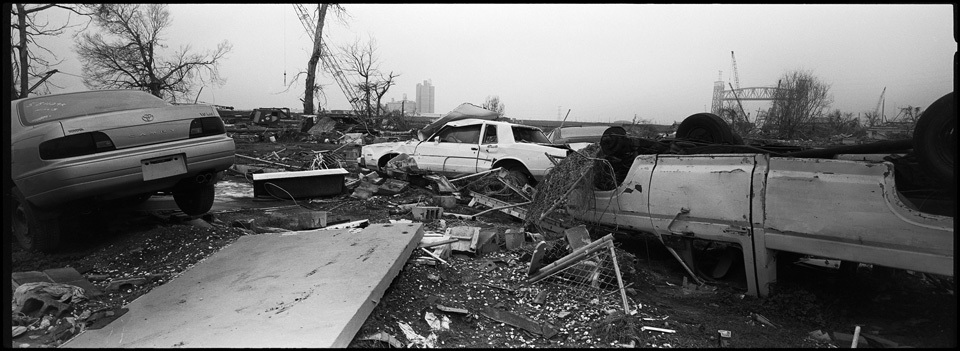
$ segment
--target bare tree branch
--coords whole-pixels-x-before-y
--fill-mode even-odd
[[[169,56],[162,56],[161,50],[168,47],[163,43],[162,33],[172,22],[166,5],[158,4],[90,4],[83,7],[96,14],[94,21],[105,33],[85,33],[77,40],[77,53],[83,65],[84,84],[92,88],[116,88],[145,90],[156,96],[174,101],[188,96],[197,83],[204,84],[208,82],[219,85],[224,83],[219,74],[219,65],[232,48],[231,44],[225,41],[218,44],[217,48],[201,54],[192,52],[189,45],[185,45]],[[109,41],[103,35],[109,35]]]

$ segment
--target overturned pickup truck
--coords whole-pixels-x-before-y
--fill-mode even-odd
[[[621,128],[613,127],[604,134],[593,169],[609,169],[608,175],[594,177],[595,181],[569,194],[566,213],[583,220],[616,229],[654,234],[689,266],[693,265],[693,239],[731,243],[742,251],[749,295],[768,295],[768,284],[776,281],[776,257],[816,256],[954,277],[954,225],[956,210],[956,177],[954,171],[956,144],[956,110],[953,92],[937,100],[924,112],[915,129],[913,139],[824,149],[795,149],[744,144],[718,116],[706,113],[690,116],[680,124],[676,139],[650,140],[627,137]]]
[[[385,171],[390,160],[406,155],[405,161],[413,164],[416,169],[451,176],[457,176],[481,172],[496,168],[503,168],[516,186],[533,185],[544,177],[554,165],[549,158],[563,159],[570,149],[562,145],[552,145],[539,128],[495,120],[497,113],[469,104],[464,104],[436,122],[424,128],[419,139],[414,139],[403,142],[390,142],[362,146],[358,162],[361,167],[377,171]]]

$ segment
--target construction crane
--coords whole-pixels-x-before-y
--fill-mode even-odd
[[[737,66],[734,54],[734,51],[731,51],[732,64],[734,80],[734,85],[735,89],[740,89],[739,78],[738,73]]]
[[[326,71],[332,75],[353,108],[358,113],[364,110],[363,105],[353,89],[354,85],[347,78],[342,69],[338,60],[323,40],[321,42],[321,60]],[[310,14],[302,4],[293,4],[300,20],[307,34],[313,38],[317,29]]]
[[[744,122],[750,123],[743,108],[739,98],[736,93],[740,88],[738,72],[735,58],[734,51],[731,51],[732,67],[733,69],[734,85],[730,87],[734,95],[739,106],[740,112],[740,117]]]
[[[875,108],[874,113],[875,116],[879,116],[881,119],[881,124],[885,123],[883,116],[881,113],[881,107],[884,100],[885,91],[886,87],[884,87],[877,104]]]

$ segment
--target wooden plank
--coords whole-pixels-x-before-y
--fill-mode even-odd
[[[476,192],[470,192],[472,199],[468,206],[473,206],[476,204],[481,204],[493,208],[508,206],[511,204],[492,197],[487,196]],[[549,218],[546,218],[535,225],[543,229],[559,234],[563,234],[565,229],[567,229]],[[526,217],[526,209],[521,207],[510,207],[499,210],[523,221]]]
[[[244,236],[169,282],[156,288],[127,305],[128,312],[102,329],[85,331],[63,346],[68,347],[102,348],[107,347],[236,347],[251,348],[274,347],[330,348],[347,346],[419,243],[423,233],[422,223],[374,224],[353,234],[349,230],[317,230]]]
[[[476,239],[479,235],[480,227],[462,226],[458,227],[452,227],[447,229],[446,234],[453,238],[461,239],[457,242],[451,244],[451,250],[458,251],[475,252],[476,248]]]

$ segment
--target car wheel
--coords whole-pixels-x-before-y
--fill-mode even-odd
[[[938,99],[923,112],[914,130],[913,143],[916,154],[922,167],[936,179],[955,186],[954,175],[954,169],[956,154],[956,125],[957,117],[956,104],[954,100],[954,93],[951,92]]]
[[[727,144],[738,145],[743,143],[741,139],[735,134],[727,123],[717,115],[709,113],[698,113],[685,118],[678,127],[675,138],[697,140],[708,143]]]
[[[18,243],[22,247],[27,250],[31,250],[48,252],[57,248],[60,240],[60,234],[59,219],[57,213],[38,209],[27,201],[22,193],[18,188],[14,187],[12,191],[14,203],[12,207],[13,211],[11,218],[12,232]]]
[[[175,202],[182,212],[191,216],[205,214],[211,209],[214,202],[215,192],[215,183],[211,182],[192,188],[175,191],[173,195]]]
[[[504,180],[508,182],[517,189],[522,189],[526,185],[530,184],[530,180],[526,173],[522,170],[514,168],[508,168],[506,173],[503,177]]]

